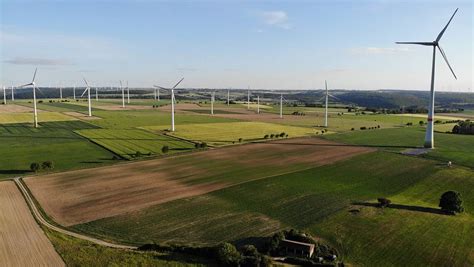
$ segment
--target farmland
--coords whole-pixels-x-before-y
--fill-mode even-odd
[[[51,244],[33,218],[23,197],[18,189],[13,182],[5,182],[0,182],[0,208],[2,212],[0,214],[0,227],[1,231],[0,246],[0,260],[4,266],[31,266],[35,265],[52,266],[64,266],[62,259],[56,252]]]
[[[159,155],[163,154],[162,150],[163,146],[169,146],[169,153],[173,153],[185,151],[195,148],[192,143],[183,141],[164,135],[158,135],[138,129],[129,129],[125,130],[121,129],[112,130],[106,129],[87,129],[75,131],[80,135],[87,138],[126,159],[132,159],[139,152],[144,155]]]
[[[5,160],[0,160],[0,178],[33,174],[30,170],[30,164],[33,162],[53,161],[55,166],[54,170],[59,171],[70,169],[84,168],[113,163],[112,159],[113,154],[73,132],[74,130],[91,128],[95,127],[81,121],[64,121],[62,122],[49,122],[41,123],[41,127],[35,129],[29,124],[4,124],[0,125],[0,144],[2,156]]]
[[[358,154],[372,151],[372,149],[356,147],[337,147],[337,143],[325,141],[315,138],[281,140],[274,142],[244,145],[160,159],[143,161],[115,166],[66,172],[26,178],[26,183],[47,214],[60,224],[67,226],[121,214],[177,199],[206,193],[232,185],[266,177],[332,163]],[[54,199],[50,198],[51,194],[55,195]]]
[[[461,168],[446,169],[437,165],[434,161],[403,156],[385,152],[377,152],[356,157],[329,165],[248,182],[200,196],[170,202],[122,215],[74,226],[76,229],[103,237],[128,243],[171,242],[201,244],[217,243],[226,240],[241,243],[256,237],[269,235],[279,229],[292,227],[309,231],[314,235],[329,241],[336,246],[344,260],[362,265],[380,266],[385,265],[434,265],[438,262],[444,262],[450,265],[470,265],[474,260],[472,256],[473,240],[469,237],[474,234],[474,218],[471,212],[456,217],[437,214],[430,209],[436,208],[441,193],[448,189],[458,190],[464,196],[466,211],[474,208],[473,190],[474,176],[472,171]],[[371,202],[382,195],[401,205],[396,209],[382,209],[370,206],[352,205],[353,202]],[[383,246],[374,246],[373,243],[383,243]]]
[[[291,137],[312,136],[320,131],[301,127],[287,126],[276,124],[257,122],[232,122],[230,123],[213,123],[187,124],[179,127],[176,131],[170,134],[189,140],[197,140],[202,142],[206,142],[212,145],[218,145],[238,143],[240,138],[244,141],[258,140],[263,139],[265,135],[274,135],[284,133]],[[160,127],[152,127],[143,127],[146,129],[151,130],[160,129]]]
[[[16,112],[14,113],[0,113],[0,124],[4,124],[25,123],[33,123],[33,112],[25,113],[20,113]],[[55,112],[38,112],[38,122],[60,121],[64,121],[75,120],[75,118],[66,115],[61,113]]]

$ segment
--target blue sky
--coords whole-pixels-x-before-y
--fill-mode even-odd
[[[63,84],[81,84],[82,75],[96,85],[117,85],[119,79],[129,80],[131,86],[170,85],[184,75],[183,87],[240,88],[309,89],[322,87],[326,78],[331,88],[364,89],[428,89],[430,80],[431,48],[425,47],[394,45],[395,41],[433,41],[456,8],[461,8],[443,38],[441,43],[459,79],[455,81],[438,52],[436,85],[439,91],[465,91],[473,87],[473,16],[472,1],[289,1],[45,1],[15,1],[1,0],[1,73],[0,82],[7,85],[28,82],[35,67],[38,67],[38,84],[45,86]]]

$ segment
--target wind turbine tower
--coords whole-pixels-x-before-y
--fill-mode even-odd
[[[247,101],[247,110],[251,109],[250,108],[250,87],[248,88]]]
[[[230,104],[230,89],[228,89],[227,92],[227,106],[231,105]]]
[[[434,148],[434,119],[435,97],[435,91],[434,87],[435,77],[435,62],[437,47],[445,61],[452,73],[455,79],[457,78],[452,68],[449,63],[446,55],[444,51],[439,44],[439,42],[458,10],[456,9],[446,25],[440,32],[435,40],[431,42],[396,42],[396,44],[409,44],[418,45],[429,46],[433,47],[432,62],[431,76],[430,99],[429,109],[428,114],[426,131],[424,145],[425,148]]]
[[[260,107],[259,94],[257,97],[257,114],[260,114]]]
[[[128,79],[126,83],[127,85],[127,102],[129,105],[130,101],[130,94],[128,81]]]
[[[324,127],[328,127],[328,100],[329,96],[327,84],[327,81],[325,81],[325,87],[326,91],[325,98],[325,118]]]
[[[90,89],[91,89],[85,78],[83,78],[84,81],[86,85],[86,89],[85,90],[81,96],[82,97],[87,90],[88,96],[88,116],[90,117],[92,116],[91,109],[91,98]]]
[[[75,101],[76,97],[76,87],[74,83],[73,88],[73,98]]]
[[[214,115],[214,104],[215,96],[215,92],[214,90],[211,94],[211,115]]]
[[[5,106],[7,102],[6,101],[6,89],[4,85],[3,87],[3,97],[4,101],[3,99],[3,103]]]
[[[122,82],[120,79],[120,86],[122,93],[122,108],[125,108],[125,101],[124,88],[122,84]]]
[[[175,132],[175,101],[176,103],[175,97],[174,90],[184,79],[184,77],[183,77],[171,88],[166,88],[159,86],[154,85],[154,87],[161,89],[167,90],[171,90],[171,131]]]
[[[33,92],[33,98],[34,116],[34,127],[37,128],[38,126],[37,106],[36,95],[36,89],[35,78],[37,73],[37,69],[36,67],[33,77],[32,82],[24,85],[20,87],[32,86]]]

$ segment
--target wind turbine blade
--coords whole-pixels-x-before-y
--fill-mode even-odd
[[[396,42],[396,44],[411,44],[420,45],[431,46],[436,45],[432,42]]]
[[[87,87],[90,87],[86,79],[83,77],[83,79]],[[81,95],[81,97],[82,97],[82,96]]]
[[[441,32],[439,34],[437,38],[436,37],[436,42],[439,42],[442,37],[444,33],[448,27],[453,18],[457,12],[458,10],[458,8],[457,8],[448,22]]]
[[[172,88],[174,89],[184,80],[184,76],[183,79],[182,77],[180,81],[179,79],[179,83],[178,81]]]
[[[31,83],[32,83],[36,80],[35,79],[37,72],[37,68],[35,68],[35,70],[33,78]]]
[[[120,87],[122,87],[122,82],[123,81],[119,80],[120,84]]]
[[[171,90],[169,88],[165,88],[160,86],[154,85],[152,85],[156,88],[158,88],[164,90]]]
[[[23,88],[34,84],[30,83],[28,84],[22,85],[17,88]]]
[[[454,72],[451,66],[448,61],[447,57],[443,49],[438,45],[438,49],[439,49],[444,59],[452,73],[456,80],[457,80],[457,77]]]

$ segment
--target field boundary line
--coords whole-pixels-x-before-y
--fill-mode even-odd
[[[131,249],[133,250],[138,248],[134,246],[121,245],[112,243],[102,240],[81,234],[77,233],[61,228],[50,223],[45,219],[39,210],[32,198],[26,187],[22,182],[20,177],[15,177],[13,180],[20,190],[27,203],[31,210],[33,215],[38,222],[44,226],[54,231],[70,236],[80,239],[84,240],[100,245],[112,248],[127,249]]]

